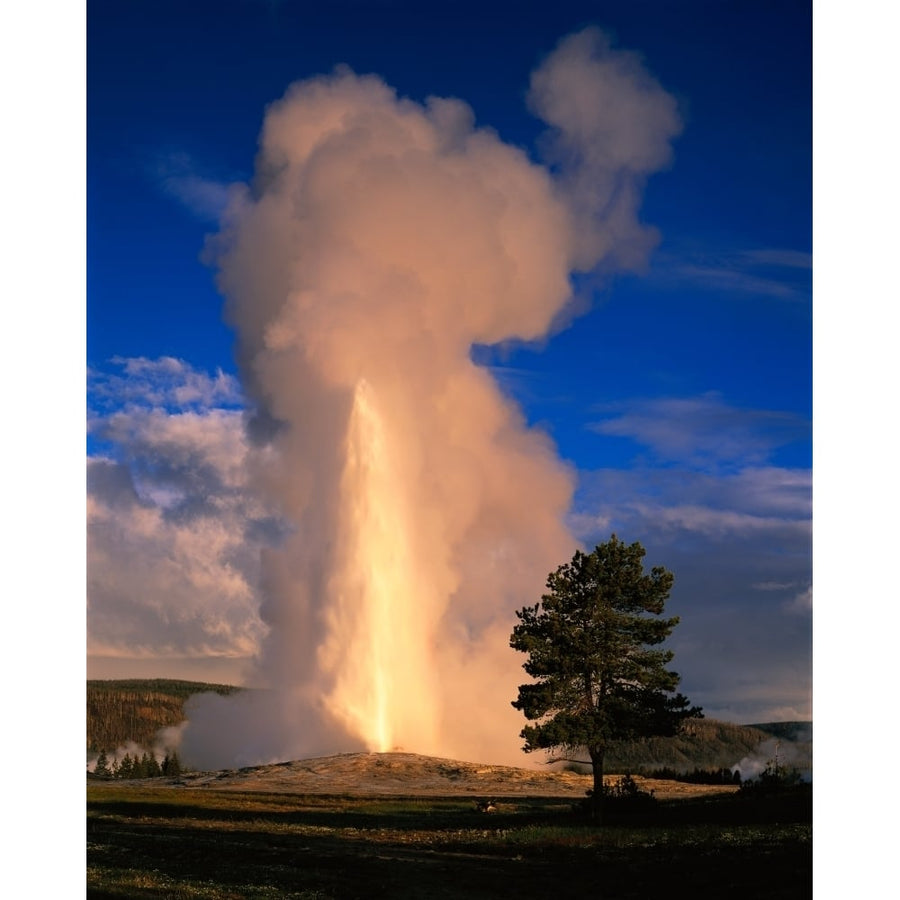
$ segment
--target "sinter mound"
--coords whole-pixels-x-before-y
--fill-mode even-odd
[[[496,765],[482,765],[403,752],[384,753],[353,753],[222,771],[185,774],[174,778],[157,778],[141,781],[145,786],[203,788],[281,793],[416,796],[520,796],[583,797],[592,784],[591,776],[557,768],[540,770]],[[653,790],[659,799],[734,792],[738,787],[729,785],[694,785],[673,781],[634,777],[641,790]],[[605,777],[606,783],[617,782],[619,775]]]

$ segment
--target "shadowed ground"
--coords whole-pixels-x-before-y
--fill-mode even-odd
[[[133,784],[91,782],[88,791],[88,896],[95,898],[383,898],[547,898],[569,889],[602,898],[641,898],[701,891],[733,899],[811,897],[811,796],[809,791],[772,798],[744,798],[730,793],[659,802],[649,811],[613,814],[605,827],[597,829],[572,812],[574,795],[488,792],[498,799],[496,813],[478,813],[476,799],[467,789],[453,796],[417,793],[403,765],[392,776],[407,788],[395,796],[358,790],[312,793],[242,789],[233,781],[240,773],[198,776],[200,784],[165,787],[156,780]],[[425,768],[467,764],[420,758]],[[292,766],[318,766],[319,760],[262,769],[289,772]],[[392,753],[388,762],[404,763]]]

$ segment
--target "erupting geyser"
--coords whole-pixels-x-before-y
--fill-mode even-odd
[[[320,655],[322,672],[333,673],[334,686],[325,703],[353,734],[359,735],[372,750],[389,751],[403,740],[431,748],[437,747],[437,718],[434,704],[435,690],[430,648],[443,604],[416,563],[422,555],[417,545],[416,520],[400,463],[403,454],[397,453],[378,411],[377,400],[370,385],[363,378],[356,384],[345,451],[346,461],[340,484],[340,561],[333,578],[328,620],[328,639]]]
[[[533,76],[530,104],[553,128],[548,145],[557,165],[554,175],[488,130],[475,129],[471,110],[459,101],[430,98],[424,105],[400,98],[378,78],[344,71],[295,85],[266,113],[254,185],[236,193],[213,247],[230,318],[238,333],[241,374],[258,411],[248,426],[258,445],[258,486],[292,526],[290,535],[262,558],[262,616],[269,628],[252,681],[267,691],[198,701],[190,709],[182,752],[199,766],[229,766],[355,749],[394,749],[521,765],[518,713],[510,707],[522,670],[508,643],[515,608],[540,596],[546,573],[571,554],[574,541],[564,525],[573,479],[545,436],[529,427],[489,374],[470,360],[471,345],[544,337],[571,298],[570,272],[610,262],[636,262],[653,241],[635,219],[642,177],[666,161],[678,123],[674,103],[629,54],[611,50],[601,32],[587,31],[567,39]]]

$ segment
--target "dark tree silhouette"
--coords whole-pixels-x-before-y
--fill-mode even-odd
[[[573,753],[586,748],[593,768],[592,815],[597,822],[602,820],[604,756],[611,741],[676,733],[685,718],[702,716],[702,711],[675,691],[680,676],[666,669],[674,654],[657,648],[671,633],[679,618],[660,618],[673,583],[673,573],[655,566],[647,576],[643,571],[644,548],[638,543],[625,545],[613,534],[609,542],[598,545],[590,555],[577,550],[572,560],[548,576],[547,591],[539,604],[517,611],[518,621],[509,644],[529,657],[522,667],[535,681],[519,687],[518,699],[511,704],[534,723],[522,729],[526,752],[542,749]]]
[[[176,751],[172,750],[169,754],[166,755],[162,764],[162,775],[167,776],[176,776],[181,774],[181,766],[179,758]]]

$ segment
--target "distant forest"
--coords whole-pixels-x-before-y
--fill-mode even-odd
[[[783,762],[804,771],[812,769],[812,723],[802,722],[738,725],[711,719],[696,719],[686,722],[683,731],[676,736],[646,738],[639,741],[617,742],[607,756],[606,770],[611,773],[651,774],[658,769],[664,768],[687,774],[696,768],[711,769],[733,766],[748,757],[766,757],[780,751]]]
[[[798,722],[737,725],[710,719],[689,720],[681,734],[673,737],[656,737],[630,742],[619,742],[608,752],[605,769],[610,774],[656,774],[661,770],[682,775],[698,770],[713,771],[730,768],[746,758],[780,752],[786,762],[802,770],[812,770],[812,722]],[[213,692],[225,695],[239,692],[243,688],[227,685],[165,679],[135,680],[87,681],[87,749],[89,756],[104,752],[110,756],[130,742],[145,750],[152,750],[157,732],[163,728],[177,725],[184,721],[184,702],[194,694]]]
[[[184,703],[191,695],[208,692],[213,692],[225,695],[237,692],[242,689],[228,685],[163,679],[133,680],[87,680],[87,751],[94,754],[104,751],[110,753],[130,742],[145,748],[152,748],[155,736],[160,729],[176,725],[184,720]]]

